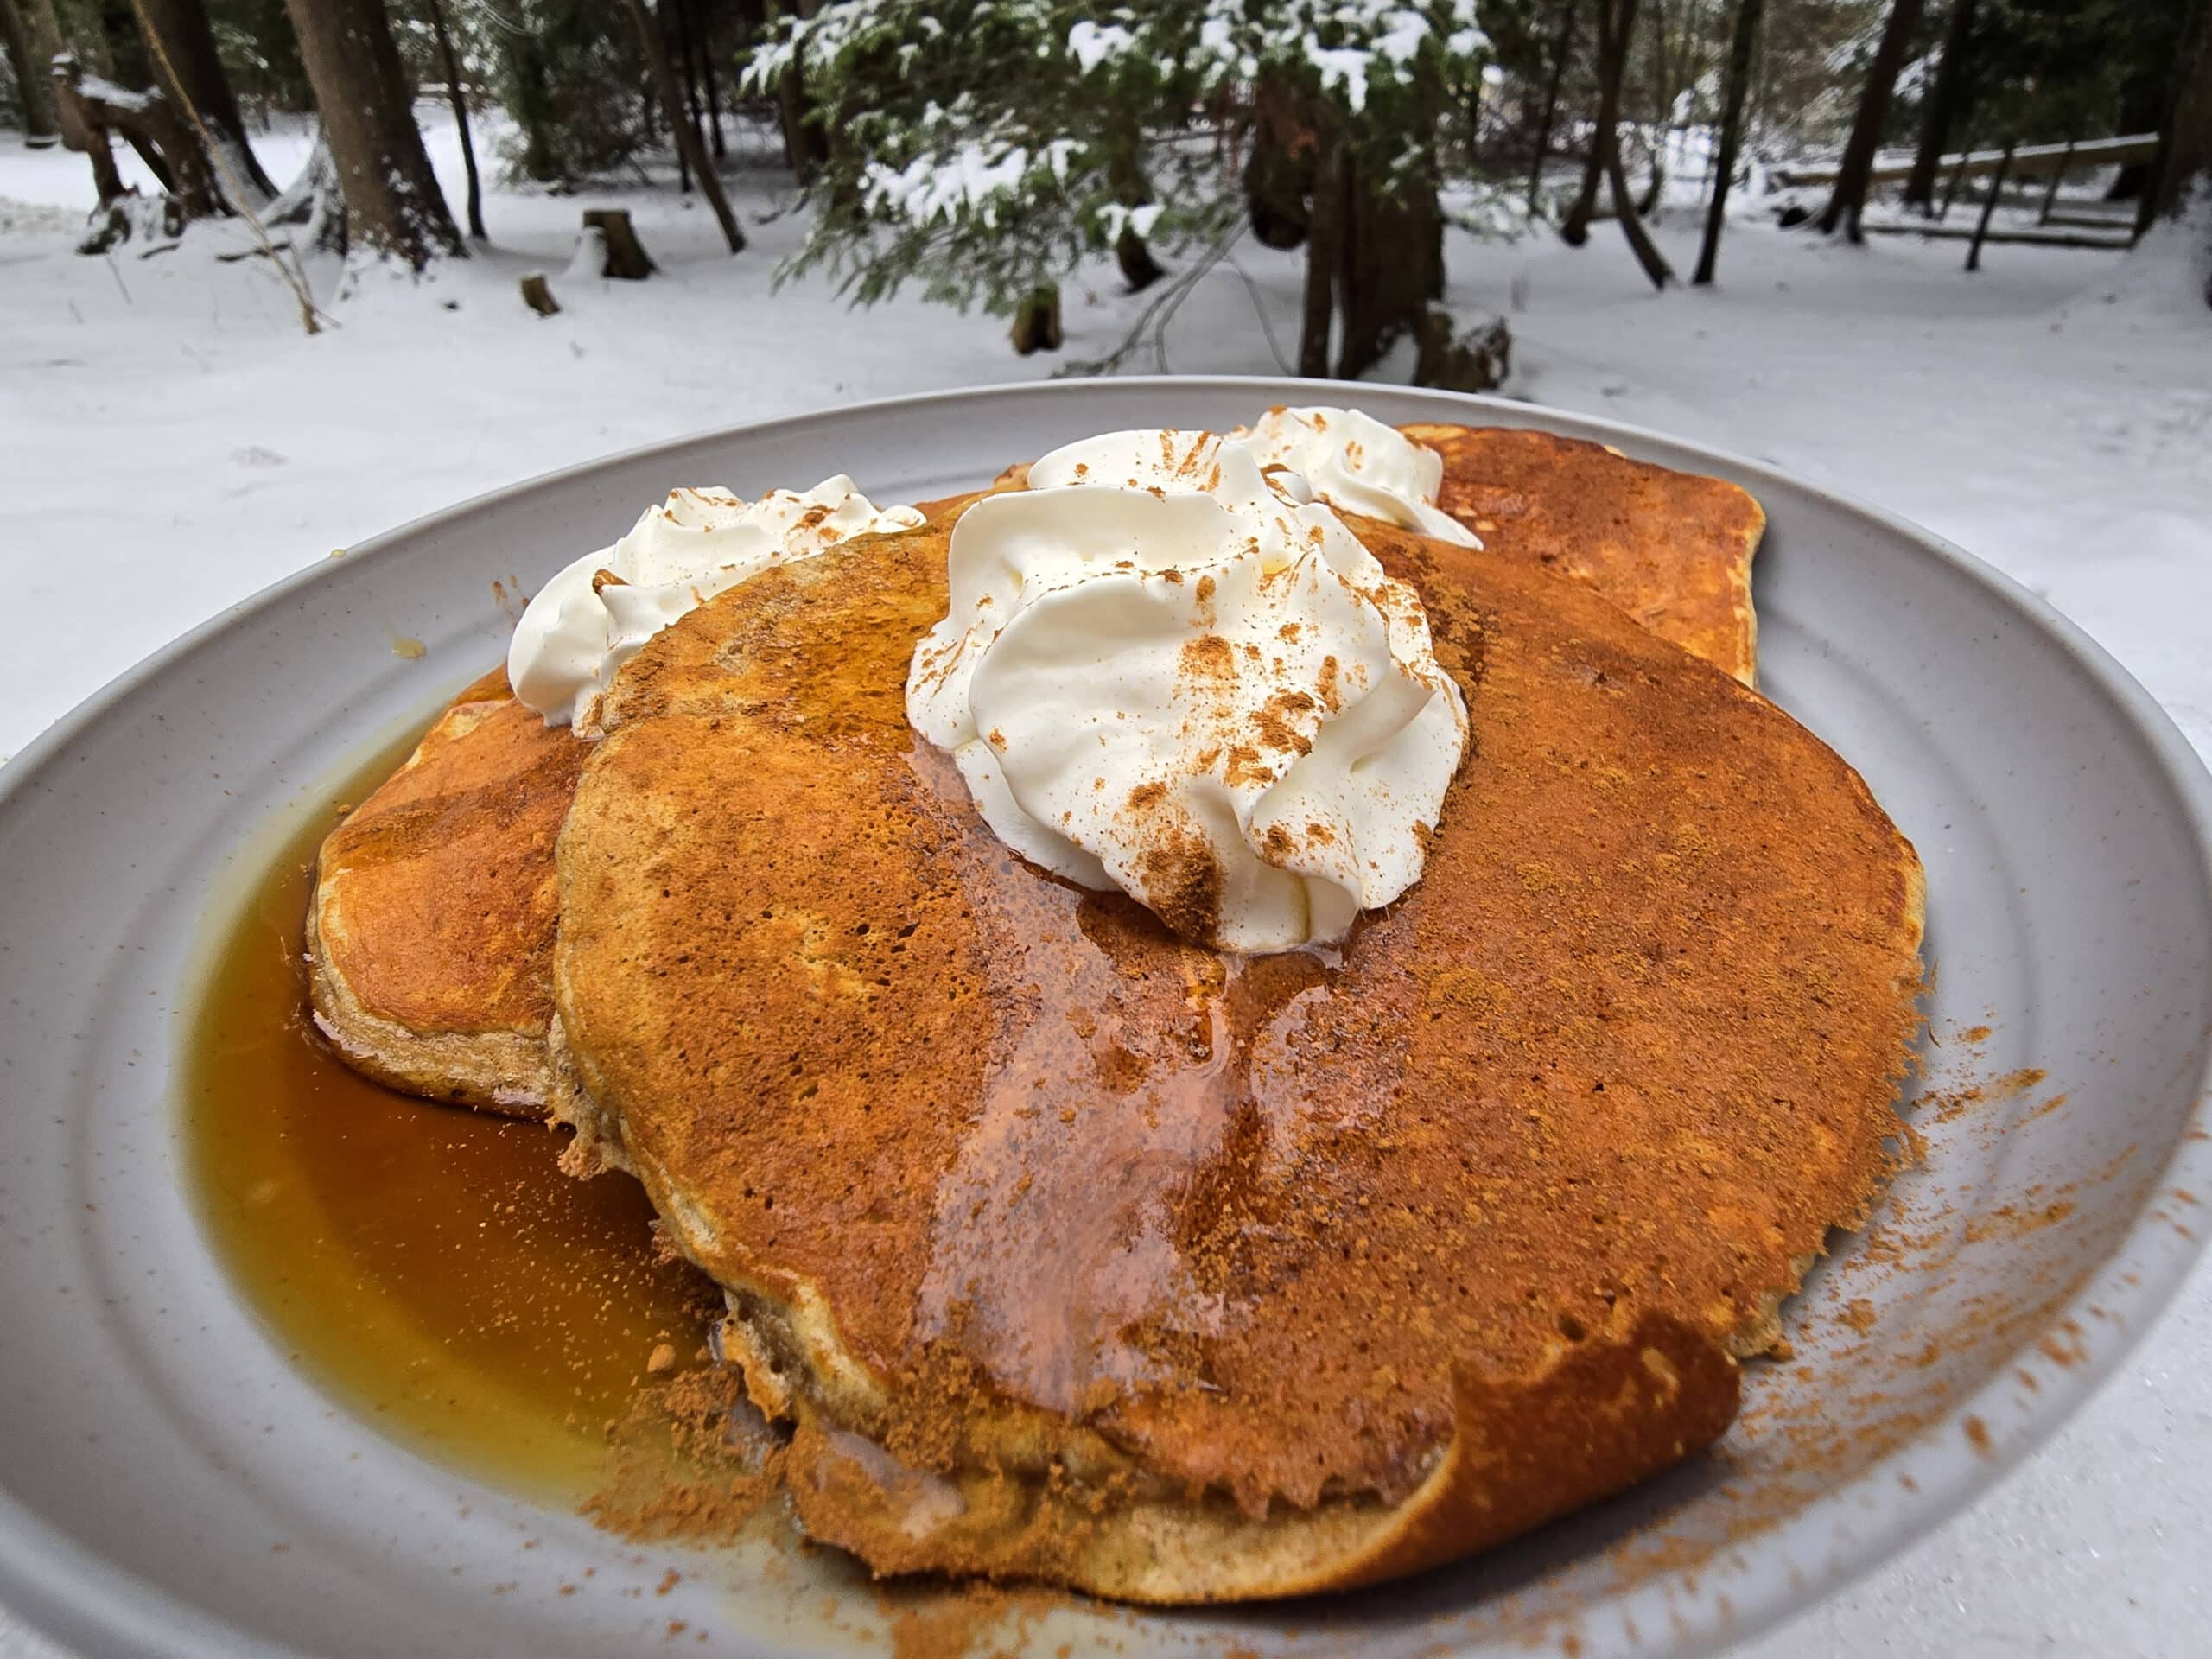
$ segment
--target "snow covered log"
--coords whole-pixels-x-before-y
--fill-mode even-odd
[[[88,156],[99,199],[92,226],[79,251],[95,254],[129,237],[146,215],[131,211],[129,201],[137,192],[124,186],[113,160],[111,134],[128,141],[164,188],[161,220],[172,235],[188,219],[227,214],[229,207],[218,187],[205,146],[182,115],[159,90],[130,91],[88,73],[73,52],[56,57],[51,69],[64,146]]]

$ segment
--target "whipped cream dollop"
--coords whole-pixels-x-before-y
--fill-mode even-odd
[[[877,508],[842,474],[802,493],[777,489],[749,503],[720,488],[673,490],[663,504],[648,509],[613,547],[581,557],[552,577],[528,604],[511,639],[507,675],[517,698],[553,724],[588,724],[598,698],[616,672],[651,637],[705,601],[772,565],[811,556],[857,536],[912,528],[924,521],[912,507]]]
[[[1479,547],[1479,539],[1437,505],[1443,475],[1443,461],[1440,454],[1360,410],[1325,407],[1276,407],[1267,411],[1252,427],[1232,429],[1229,440],[1251,453],[1263,467],[1282,467],[1302,476],[1314,494],[1338,508],[1396,524],[1432,538]]]
[[[1027,489],[982,498],[958,521],[950,543],[950,612],[918,645],[906,690],[909,721],[927,741],[953,754],[982,816],[1000,838],[1035,863],[1085,887],[1128,891],[1185,937],[1224,950],[1266,953],[1343,938],[1359,911],[1390,903],[1420,878],[1429,836],[1468,740],[1465,701],[1434,656],[1427,618],[1413,589],[1393,580],[1297,472],[1266,471],[1249,444],[1200,432],[1111,433],[1058,449],[1031,466]]]

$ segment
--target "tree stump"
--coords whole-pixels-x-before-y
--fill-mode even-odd
[[[1417,334],[1419,350],[1414,378],[1416,385],[1466,392],[1485,392],[1499,387],[1510,374],[1510,333],[1502,316],[1456,334],[1452,316],[1441,308],[1430,308],[1422,318]]]
[[[521,276],[519,285],[520,295],[524,303],[537,315],[549,317],[558,314],[562,308],[552,296],[546,274],[540,272],[534,272]]]
[[[1059,293],[1056,286],[1035,291],[1017,313],[1009,334],[1015,353],[1025,357],[1040,350],[1058,351],[1063,344]]]
[[[655,273],[658,269],[638,239],[628,210],[620,209],[584,210],[582,218],[586,232],[596,232],[602,251],[599,276],[613,280],[642,281]],[[583,249],[580,245],[579,259],[582,259]]]

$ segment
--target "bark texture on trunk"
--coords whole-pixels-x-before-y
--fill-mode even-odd
[[[2207,202],[2212,196],[2212,3],[2199,3],[2191,40],[2184,41],[2177,73],[2177,86],[2164,129],[2158,175],[2145,198],[2146,225],[2159,219],[2196,219],[2200,232],[2212,239],[2212,211]],[[2208,306],[2212,306],[2212,240],[2193,251]]]
[[[2212,3],[2199,3],[2193,40],[2184,41],[2177,72],[2175,89],[2163,127],[2158,173],[2148,196],[2152,218],[2179,217],[2195,191],[2208,188],[2207,175],[2212,173]]]
[[[1725,222],[1726,205],[1739,152],[1743,123],[1763,0],[1738,0],[1732,36],[1724,94],[1724,105],[1712,201],[1708,209],[1699,261],[1692,281],[1697,285],[1713,283],[1717,265],[1717,252]]]
[[[1010,340],[1017,354],[1027,356],[1039,351],[1058,351],[1063,343],[1059,289],[1056,286],[1039,289],[1019,308],[1010,330]]]
[[[257,194],[262,201],[272,198],[277,192],[252,153],[236,97],[221,60],[203,0],[136,0],[140,26],[151,47],[153,67],[162,90],[189,117],[195,117],[210,145],[220,148],[225,168],[237,175],[237,187]]]
[[[1297,98],[1281,86],[1263,79],[1254,91],[1249,154],[1242,176],[1248,217],[1255,238],[1265,246],[1282,251],[1296,248],[1306,239],[1309,214],[1306,198],[1315,184],[1317,137],[1308,126]]]
[[[1637,203],[1637,213],[1648,218],[1658,209],[1665,182],[1665,148],[1672,104],[1670,87],[1670,62],[1668,49],[1665,0],[1654,0],[1649,15],[1652,22],[1652,71],[1654,80],[1656,117],[1654,124],[1650,174],[1645,190]]]
[[[2158,130],[2166,113],[2170,87],[2167,74],[2139,72],[2131,76],[2120,95],[2116,130],[2123,134]],[[2139,201],[2151,181],[2151,164],[2137,162],[2120,165],[2105,197],[2108,200]]]
[[[1562,10],[1559,33],[1554,47],[1531,161],[1527,201],[1528,211],[1532,216],[1537,212],[1542,171],[1548,157],[1563,75],[1571,55],[1578,6],[1577,0],[1569,0]]]
[[[807,184],[828,157],[827,142],[811,117],[811,110],[799,71],[795,67],[786,71],[778,80],[778,97],[787,160],[798,183]],[[812,16],[819,4],[801,3],[797,9],[801,16]],[[780,14],[772,0],[766,9],[766,17],[772,24]]]
[[[1580,245],[1587,240],[1589,225],[1595,212],[1599,188],[1606,174],[1610,159],[1618,154],[1618,122],[1624,69],[1638,0],[1598,0],[1599,105],[1581,189],[1561,229],[1561,238],[1572,245]]]
[[[1953,0],[1944,41],[1924,112],[1916,158],[1904,192],[1904,201],[1932,214],[1940,163],[1965,92],[1971,35],[1977,0]]]
[[[1325,379],[1329,374],[1329,353],[1344,232],[1346,162],[1339,138],[1332,132],[1322,137],[1316,162],[1306,232],[1306,257],[1298,372],[1303,377]]]
[[[1441,214],[1433,189],[1386,199],[1374,192],[1348,156],[1343,179],[1336,285],[1340,326],[1335,377],[1355,380],[1379,360],[1401,335],[1421,327],[1431,302],[1442,292]]]
[[[127,193],[113,164],[109,135],[124,137],[149,166],[175,204],[179,219],[221,216],[229,211],[202,144],[183,115],[157,88],[134,92],[86,73],[73,54],[58,58],[52,78],[64,141],[68,148],[89,156],[103,208]]]
[[[420,269],[437,255],[465,255],[466,250],[431,168],[413,112],[411,92],[380,0],[285,0],[341,184],[351,237]]]
[[[696,177],[733,254],[742,251],[747,244],[696,129],[685,118],[681,86],[663,43],[660,30],[644,0],[627,0],[627,6],[677,149]],[[312,3],[312,0],[287,0],[291,4]]]
[[[29,21],[16,0],[0,0],[0,34],[4,34],[5,50],[16,77],[23,111],[27,144],[33,148],[48,148],[57,140],[59,130],[50,72],[50,58],[42,57]]]
[[[1816,224],[1821,233],[1829,235],[1840,227],[1853,244],[1863,240],[1861,220],[1881,131],[1897,78],[1903,67],[1921,10],[1922,0],[1894,0],[1870,68],[1829,202]]]
[[[607,279],[640,281],[649,278],[658,269],[639,239],[628,209],[594,209],[583,211],[581,220],[586,232],[597,233],[601,251],[601,276]]]
[[[473,143],[461,65],[446,21],[442,0],[426,0],[426,7],[447,82],[448,100],[454,117],[465,170],[467,188],[466,213],[469,235],[479,240],[488,239],[482,214],[482,189]]]
[[[1656,289],[1662,289],[1675,277],[1672,268],[1650,238],[1630,193],[1618,148],[1616,144],[1609,154],[1607,171],[1615,211],[1625,237],[1644,273]]]

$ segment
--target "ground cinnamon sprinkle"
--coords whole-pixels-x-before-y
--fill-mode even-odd
[[[745,1399],[741,1374],[735,1368],[710,1363],[643,1385],[626,1415],[609,1427],[610,1456],[607,1484],[583,1504],[582,1512],[611,1532],[639,1541],[731,1542],[781,1489],[784,1436],[764,1421]],[[671,1568],[655,1592],[664,1596],[681,1578]]]

